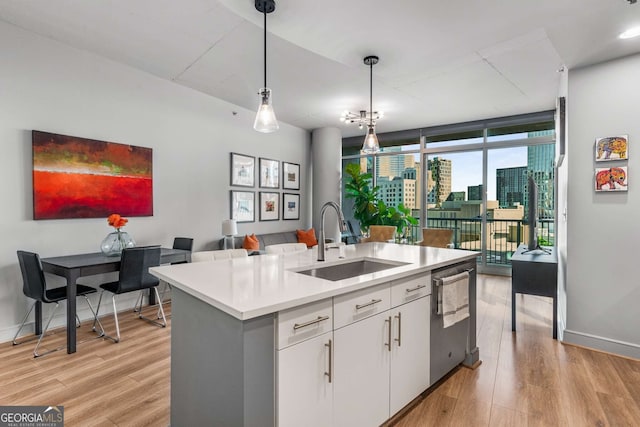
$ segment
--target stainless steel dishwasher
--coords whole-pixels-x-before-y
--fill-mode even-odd
[[[471,367],[478,363],[479,353],[476,344],[476,263],[474,259],[432,271],[431,277],[432,281],[431,316],[430,331],[430,355],[431,359],[430,378],[430,385],[434,384],[461,363]],[[438,296],[440,279],[464,272],[469,270],[469,317],[447,328],[443,327],[443,315],[438,313]]]

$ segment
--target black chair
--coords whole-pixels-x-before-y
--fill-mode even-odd
[[[348,231],[342,234],[342,241],[346,244],[354,244],[359,243],[362,236],[359,231],[360,227],[354,225],[352,220],[347,220],[346,223],[347,223]]]
[[[139,300],[142,300],[142,294],[144,290],[153,289],[159,301],[157,287],[159,284],[159,280],[148,272],[149,268],[160,265],[160,257],[161,249],[157,246],[151,247],[143,247],[127,248],[122,251],[120,268],[118,281],[108,283],[100,285],[102,289],[94,321],[94,331],[98,318],[100,306],[104,291],[108,291],[113,294],[112,299],[116,331],[116,338],[106,335],[104,336],[116,342],[120,342],[120,333],[116,303],[116,296],[122,294],[131,292],[140,291],[140,295]],[[148,321],[159,326],[166,327],[166,319],[161,303],[158,308],[162,318],[162,322],[147,318],[142,315],[142,307],[138,310],[133,310],[138,313],[138,317]]]
[[[39,346],[59,305],[59,301],[67,300],[67,287],[63,287],[46,290],[46,282],[39,255],[35,253],[24,251],[17,251],[18,258],[23,281],[23,292],[25,296],[35,300],[31,307],[25,316],[12,342],[15,346],[36,338],[28,339],[18,343],[16,340],[20,332],[26,323],[27,319],[37,302],[48,304],[55,303],[55,307],[51,312],[44,328],[41,334],[37,336],[38,340],[33,353],[36,358],[64,348],[65,346],[59,347],[41,354],[37,352]],[[85,299],[92,313],[96,314],[87,296],[97,291],[96,289],[86,286],[77,284],[77,296],[83,296]]]
[[[173,244],[173,249],[177,249],[192,251],[194,239],[185,237],[175,237]],[[169,283],[163,282],[164,286],[160,295],[159,305],[165,303],[164,298],[166,293],[168,289],[172,289]],[[180,261],[178,262],[171,263],[171,265],[187,263],[187,261]],[[158,317],[159,319],[159,312]]]
[[[179,237],[175,237],[174,240],[173,245],[173,249],[177,249],[186,250],[190,252],[192,251],[194,238]],[[171,264],[179,264],[186,263],[186,261],[182,261],[173,263]]]

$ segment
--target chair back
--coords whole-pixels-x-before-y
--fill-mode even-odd
[[[175,237],[174,240],[173,245],[173,249],[178,249],[192,251],[194,238],[180,237]]]
[[[369,228],[369,237],[361,241],[374,242],[386,242],[395,238],[396,230],[396,226],[376,225],[371,225]]]
[[[285,243],[281,244],[278,244],[266,246],[265,249],[266,254],[284,254],[300,252],[306,251],[308,248],[305,243]]]
[[[50,302],[46,296],[46,283],[39,256],[37,253],[18,250],[17,253],[18,258],[23,281],[23,291],[24,295],[35,300],[47,303]]]
[[[418,243],[421,246],[425,246],[445,248],[449,248],[453,237],[453,229],[429,228],[422,228],[422,241]]]
[[[193,263],[200,262],[209,262],[217,260],[237,258],[244,257],[248,257],[248,251],[245,249],[229,249],[227,250],[203,251],[193,252],[191,259]]]
[[[159,285],[159,279],[149,273],[148,270],[150,267],[159,266],[161,250],[157,245],[152,247],[143,247],[127,248],[122,251],[120,271],[119,276],[118,287],[115,293],[119,294],[153,287]]]

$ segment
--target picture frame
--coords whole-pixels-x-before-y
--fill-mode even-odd
[[[286,162],[282,162],[282,189],[300,190],[300,165],[295,163]]]
[[[283,220],[299,220],[300,216],[300,194],[283,193],[283,203],[282,201],[283,209]]]
[[[618,135],[608,137],[596,138],[595,143],[595,162],[618,161],[623,161],[628,160],[628,135]]]
[[[265,158],[259,158],[259,187],[264,188],[271,188],[278,189],[280,185],[279,184],[279,166],[280,162],[278,160],[274,160]]]
[[[236,220],[237,223],[251,222],[255,222],[255,193],[252,191],[244,191],[230,190],[230,218]]]
[[[280,210],[279,206],[280,194],[276,192],[260,192],[259,197],[259,204],[260,208],[259,213],[259,221],[276,221],[280,218],[279,214]]]
[[[230,186],[254,187],[255,183],[255,157],[231,152],[230,155]]]
[[[619,166],[621,167],[601,168],[595,168],[595,192],[611,192],[628,191],[627,183],[628,177],[628,171],[626,166]]]

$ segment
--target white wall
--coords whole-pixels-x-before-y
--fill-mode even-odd
[[[308,228],[311,223],[308,171],[310,152],[310,136],[308,132],[282,123],[279,131],[273,134],[260,134],[251,129],[255,113],[149,75],[21,30],[0,21],[0,50],[2,58],[0,69],[0,179],[2,183],[2,205],[0,209],[0,343],[11,338],[29,305],[24,295],[15,250],[22,249],[38,252],[42,257],[98,251],[100,242],[110,230],[105,218],[32,221],[31,129],[153,148],[154,212],[153,217],[132,217],[126,229],[140,245],[153,244],[171,245],[175,235],[195,237],[195,249],[210,248],[221,236],[221,221],[229,216],[229,151],[301,164],[301,221],[258,222],[243,224],[239,224],[239,233],[261,233]],[[52,285],[63,283],[58,278],[50,277]],[[55,322],[62,324],[64,310]],[[92,280],[98,284],[102,278]]]
[[[633,357],[640,359],[640,293],[638,241],[640,237],[639,215],[640,209],[640,151],[640,122],[638,118],[640,54],[630,57],[570,72],[568,82],[569,155],[571,159],[568,169],[568,231],[566,272],[567,308],[567,323],[564,337],[565,341]],[[597,137],[613,136],[628,133],[630,144],[628,192],[606,193],[594,193],[594,142]],[[627,162],[608,162],[610,166],[627,164]]]

